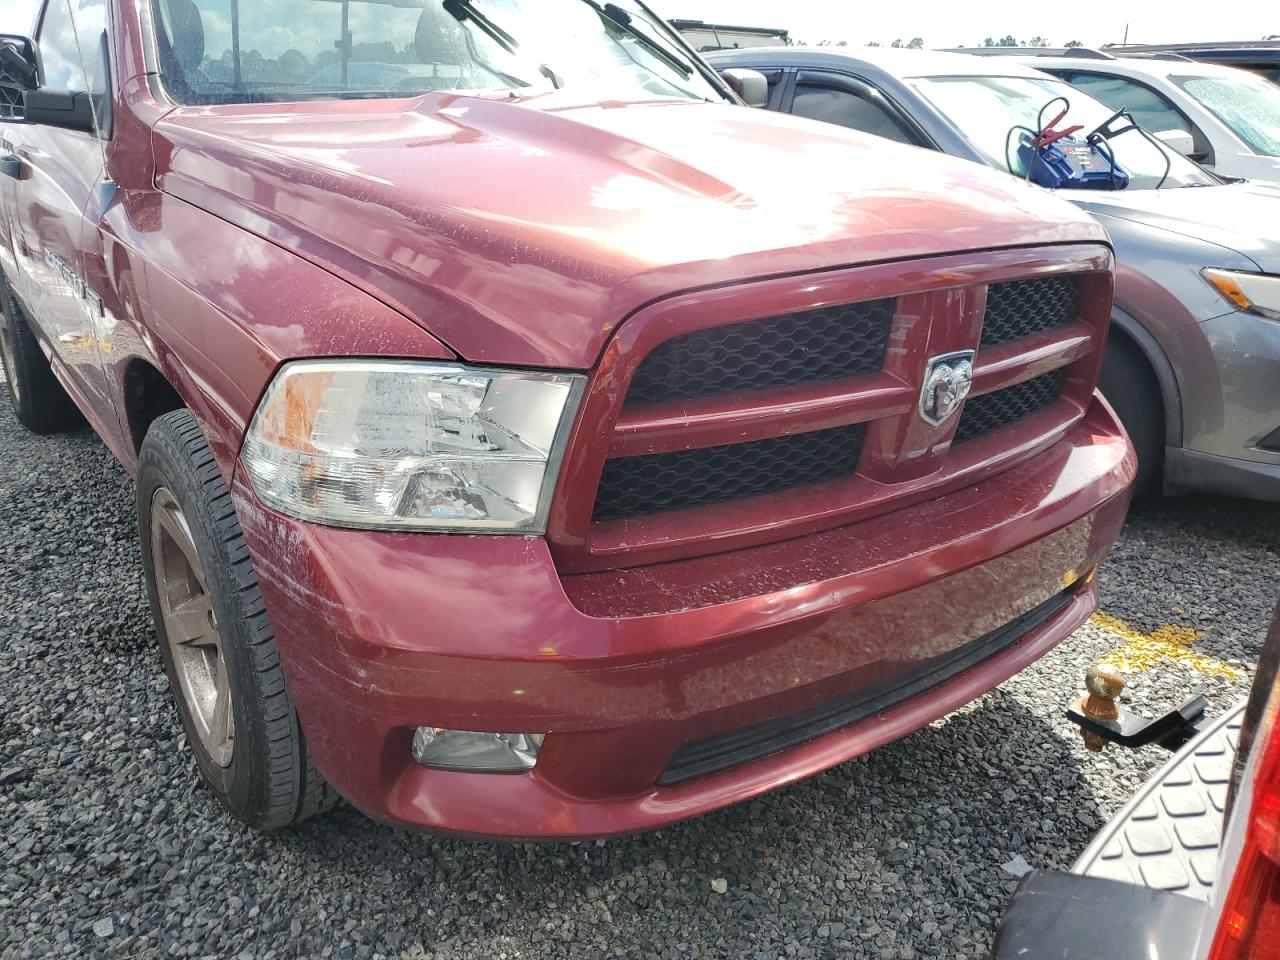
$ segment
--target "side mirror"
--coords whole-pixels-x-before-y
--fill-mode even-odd
[[[1155,133],[1156,138],[1178,154],[1189,157],[1196,153],[1194,138],[1189,132],[1178,130],[1168,130]]]
[[[40,86],[40,73],[35,44],[27,37],[0,34],[0,122],[22,122],[96,134],[94,97],[88,92],[51,90]],[[100,112],[109,108],[109,101],[100,105]]]
[[[762,108],[768,105],[769,91],[767,78],[758,71],[740,68],[731,68],[721,71],[721,76],[732,90],[750,107]]]
[[[38,69],[34,45],[30,39],[21,36],[0,34],[0,122],[19,120],[24,116],[22,108],[25,92],[38,88]]]
[[[67,92],[42,89],[27,91],[24,105],[25,119],[27,123],[89,133],[96,133],[94,108],[92,95],[86,92]]]

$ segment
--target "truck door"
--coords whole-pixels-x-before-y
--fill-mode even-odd
[[[83,259],[86,236],[102,202],[105,142],[100,135],[29,124],[5,124],[0,134],[7,140],[2,151],[16,159],[16,178],[7,176],[15,288],[52,359],[54,370],[100,433],[110,436],[119,429],[102,362],[97,324],[101,302],[85,287]],[[106,27],[106,0],[45,0],[35,37],[41,60],[43,85],[54,90],[104,92],[107,81],[103,38]]]

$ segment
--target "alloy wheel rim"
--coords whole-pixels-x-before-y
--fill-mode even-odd
[[[154,572],[164,626],[165,642],[169,644],[182,698],[204,749],[219,767],[229,767],[234,753],[235,719],[223,642],[204,571],[186,517],[171,492],[161,486],[154,495],[151,508],[151,543]]]
[[[4,371],[9,389],[15,401],[21,400],[21,389],[17,376],[13,344],[13,332],[8,314],[4,309],[0,307],[0,352],[3,356]]]

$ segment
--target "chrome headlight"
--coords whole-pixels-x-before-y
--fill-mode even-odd
[[[1227,300],[1239,309],[1272,319],[1280,320],[1280,276],[1206,268],[1202,273],[1206,280]]]
[[[294,362],[285,366],[270,385],[248,432],[241,455],[254,490],[266,504],[293,517],[333,526],[449,532],[480,532],[537,535],[543,533],[565,443],[586,380],[583,376],[525,371],[486,370],[432,362],[342,360]]]

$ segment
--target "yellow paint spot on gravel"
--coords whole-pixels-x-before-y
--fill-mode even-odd
[[[1098,612],[1089,620],[1093,625],[1123,641],[1123,645],[1103,658],[1103,662],[1124,672],[1147,671],[1165,659],[1180,663],[1204,675],[1240,679],[1241,673],[1217,658],[1197,653],[1191,646],[1203,636],[1205,632],[1169,623],[1148,634],[1141,633],[1124,621],[1105,613]]]

